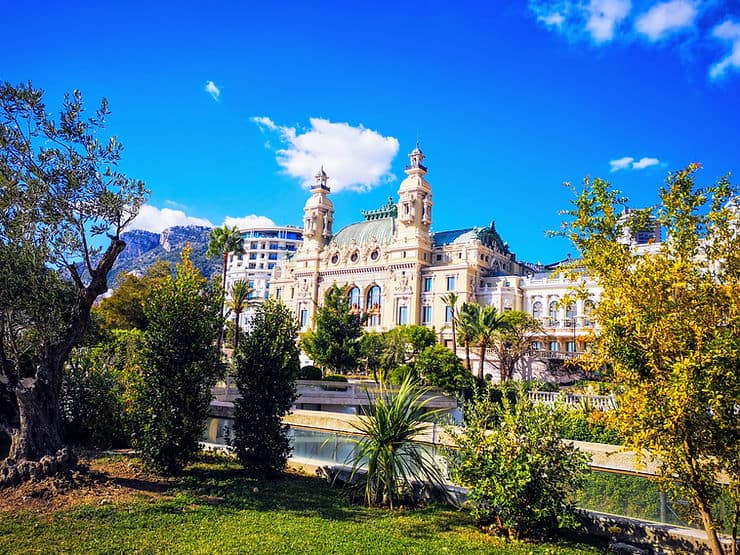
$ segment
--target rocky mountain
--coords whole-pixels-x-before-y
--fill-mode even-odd
[[[177,226],[165,229],[161,234],[143,230],[133,230],[122,233],[121,238],[128,244],[119,256],[108,277],[110,286],[115,287],[115,278],[121,272],[134,272],[143,273],[158,260],[164,260],[169,262],[173,265],[179,261],[182,248],[188,243],[192,249],[191,259],[206,277],[220,276],[222,259],[218,258],[209,259],[205,257],[211,228],[200,226]]]

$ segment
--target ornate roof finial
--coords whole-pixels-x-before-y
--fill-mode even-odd
[[[320,190],[330,191],[330,190],[327,184],[329,177],[325,172],[322,163],[320,170],[315,176],[316,182],[312,188],[313,190],[322,189]]]
[[[418,141],[413,151],[409,154],[410,164],[406,168],[406,172],[412,171],[417,174],[419,172],[415,170],[420,170],[426,173],[427,169],[422,163],[425,157],[425,156],[420,147]]]

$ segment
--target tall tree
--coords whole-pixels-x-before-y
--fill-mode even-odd
[[[107,275],[126,243],[119,238],[125,226],[134,218],[147,193],[142,182],[130,179],[116,169],[123,146],[113,137],[102,141],[97,136],[109,112],[105,99],[93,114],[86,114],[79,90],[67,95],[58,121],[48,114],[40,91],[29,83],[16,86],[6,82],[0,86],[0,249],[3,258],[0,309],[0,429],[11,436],[10,458],[18,464],[0,470],[0,485],[11,483],[35,473],[52,471],[53,465],[37,463],[42,457],[54,457],[62,466],[74,463],[74,457],[64,450],[59,402],[64,364],[74,346],[81,341],[89,325],[90,310],[97,297],[108,289]]]
[[[323,305],[317,308],[315,330],[305,333],[301,340],[302,347],[317,365],[328,368],[335,373],[344,374],[354,371],[357,367],[360,353],[359,340],[362,334],[363,316],[352,311],[348,295],[348,287],[332,287],[326,292]]]
[[[621,435],[638,454],[646,450],[660,461],[662,485],[687,499],[700,516],[714,555],[723,553],[716,531],[717,515],[712,512],[712,504],[723,490],[735,500],[735,536],[740,500],[740,420],[737,413],[740,402],[740,221],[735,189],[726,178],[702,188],[694,184],[699,165],[693,163],[685,169],[669,175],[665,186],[660,189],[658,210],[626,212],[626,199],[602,179],[585,180],[583,190],[573,190],[576,197],[560,233],[571,239],[581,253],[586,269],[604,287],[596,311],[601,331],[594,344],[595,364],[610,363],[616,381],[624,388],[617,417]],[[662,226],[666,239],[658,248],[641,248],[629,239],[638,231],[653,228],[656,222]],[[718,483],[718,475],[723,474],[729,483]]]
[[[469,372],[472,372],[472,367],[470,357],[470,348],[475,338],[475,329],[473,325],[473,319],[469,313],[476,310],[471,305],[475,303],[464,302],[459,313],[458,312],[456,321],[457,331],[457,338],[464,346],[465,353],[466,367]]]
[[[498,361],[501,382],[511,380],[517,364],[530,350],[534,340],[543,335],[544,331],[539,322],[525,311],[504,311],[501,315],[501,326],[497,329],[490,349],[495,355]]]
[[[134,445],[147,463],[156,469],[171,474],[178,473],[192,458],[198,449],[198,442],[203,431],[212,397],[211,390],[222,371],[219,352],[214,342],[223,325],[220,313],[221,295],[217,287],[212,287],[189,259],[190,249],[185,248],[174,277],[167,276],[155,288],[145,305],[145,314],[148,321],[141,358],[141,386],[136,395]]]
[[[503,318],[497,311],[494,306],[482,306],[476,303],[466,303],[467,307],[466,311],[462,315],[465,321],[465,326],[469,326],[472,337],[472,344],[477,348],[479,357],[479,365],[478,376],[479,380],[484,380],[484,371],[487,351],[493,344],[496,335],[505,325]]]
[[[107,329],[137,329],[144,330],[147,325],[147,319],[144,313],[144,303],[151,294],[155,286],[164,278],[172,274],[169,262],[159,260],[147,270],[143,276],[138,276],[133,273],[122,273],[117,276],[117,286],[111,295],[103,299],[93,311],[99,318],[100,325]]]
[[[241,314],[252,302],[252,297],[254,290],[246,280],[237,280],[232,285],[229,291],[229,299],[227,304],[227,308],[235,313],[234,348],[236,350],[239,344],[239,338],[241,334],[240,323],[240,318]]]
[[[244,254],[243,239],[237,226],[228,227],[225,223],[222,228],[214,228],[210,234],[208,248],[206,252],[206,257],[212,257],[222,256],[222,291],[226,292],[226,273],[228,262],[228,257],[230,253],[240,254]],[[218,343],[219,349],[223,341],[223,330],[218,339]],[[222,301],[221,310],[223,314],[224,306]]]
[[[457,317],[457,310],[456,306],[459,299],[458,294],[451,292],[446,295],[442,295],[441,299],[445,306],[450,310],[452,334],[453,352],[457,355],[457,339],[456,335]]]
[[[298,326],[294,316],[287,307],[278,301],[271,299],[257,306],[251,325],[236,353],[236,381],[241,396],[234,401],[235,412],[233,446],[240,461],[248,473],[258,476],[268,476],[283,471],[291,450],[287,426],[282,423],[282,418],[290,409],[296,397],[295,382],[300,368],[299,353],[297,346]]]

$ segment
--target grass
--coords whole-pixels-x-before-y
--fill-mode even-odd
[[[42,515],[27,513],[5,514],[0,517],[0,553],[247,553],[251,555],[281,553],[373,553],[444,553],[565,554],[602,553],[597,547],[567,543],[514,543],[484,534],[475,528],[466,513],[438,507],[390,511],[366,508],[349,504],[343,495],[317,478],[292,474],[275,481],[259,481],[244,478],[235,463],[224,459],[208,458],[188,468],[184,476],[174,483],[167,495],[158,497],[137,497],[128,502],[108,505],[82,506],[71,510]]]

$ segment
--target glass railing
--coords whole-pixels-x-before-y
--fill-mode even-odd
[[[701,521],[686,522],[686,502],[671,502],[667,495],[661,491],[657,483],[647,477],[592,469],[577,497],[576,503],[578,508],[636,519],[681,526],[689,526],[702,529]],[[362,435],[297,427],[291,427],[289,433],[293,449],[292,456],[296,460],[318,465],[348,465],[357,441]],[[232,419],[210,418],[202,441],[218,445],[228,445]],[[445,448],[438,448],[429,444],[421,444],[437,465],[443,476],[447,476],[447,467],[444,457]],[[726,508],[721,501],[715,508],[716,514],[722,515]],[[724,526],[725,532],[730,530]]]

